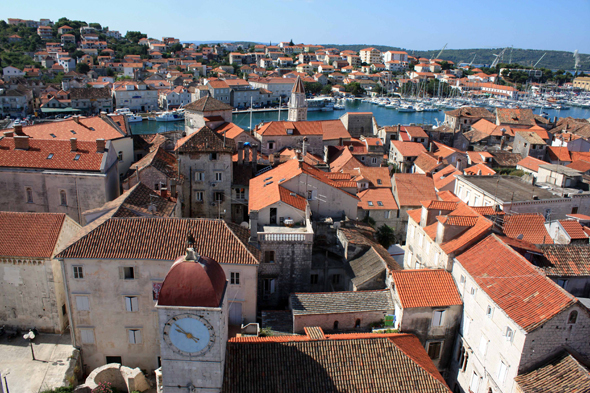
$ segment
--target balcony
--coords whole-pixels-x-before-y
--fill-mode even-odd
[[[262,242],[288,242],[295,241],[299,242],[312,243],[314,234],[310,224],[306,226],[293,227],[283,226],[262,226],[262,232],[258,232],[258,240]]]

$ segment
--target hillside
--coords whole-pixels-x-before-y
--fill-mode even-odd
[[[532,66],[539,60],[544,53],[547,53],[538,65],[538,67],[557,70],[557,69],[574,70],[574,60],[572,52],[562,51],[551,51],[524,49],[520,49],[514,48],[513,50],[507,49],[504,54],[502,62],[508,63],[512,55],[512,63],[518,63],[525,66]],[[476,55],[474,64],[491,64],[494,59],[493,54],[498,54],[503,48],[497,48],[495,49],[446,49],[441,56],[444,60],[448,60],[452,61],[456,64],[463,62],[470,63]],[[334,47],[343,50],[348,49],[358,51],[367,47],[373,47],[381,51],[394,50],[406,50],[408,54],[413,56],[430,58],[436,56],[440,50],[416,51],[394,47],[378,45],[342,45],[324,44],[325,47]],[[580,54],[580,70],[590,70],[590,54]]]

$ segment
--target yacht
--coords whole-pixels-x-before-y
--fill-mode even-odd
[[[306,100],[308,109],[308,111],[330,111],[334,110],[334,100],[330,97],[317,97],[315,98],[311,98]]]
[[[131,123],[142,122],[143,120],[143,118],[142,117],[138,115],[134,115],[133,113],[125,113],[125,115],[127,119],[128,122]]]
[[[176,121],[180,121],[184,120],[184,112],[183,110],[180,110],[176,111],[167,111],[155,117],[156,122],[157,121],[164,122]]]

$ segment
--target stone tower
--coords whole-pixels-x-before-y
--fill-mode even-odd
[[[305,92],[303,83],[298,76],[294,85],[289,103],[288,116],[288,121],[307,121],[307,103],[305,97]]]

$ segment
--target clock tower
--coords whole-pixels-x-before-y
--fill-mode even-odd
[[[226,297],[226,276],[220,265],[214,259],[197,255],[193,249],[189,248],[186,255],[178,258],[168,272],[162,286],[156,306],[159,318],[161,373],[162,379],[158,381],[158,392],[167,393],[220,392],[222,387],[225,361],[225,355],[228,332],[228,305]]]

